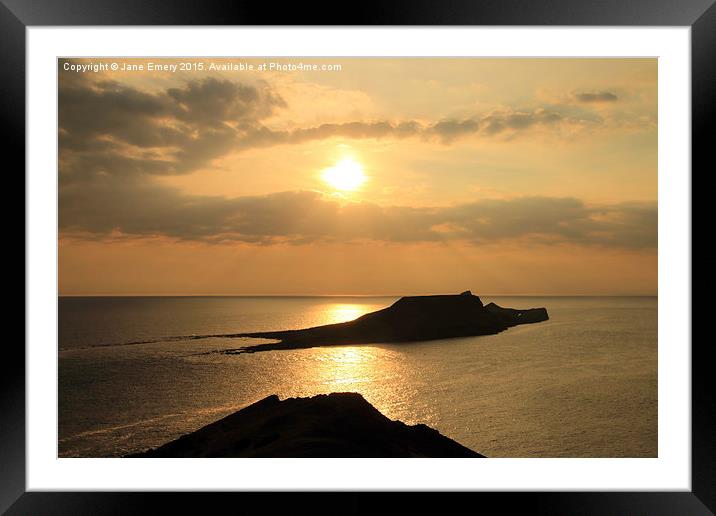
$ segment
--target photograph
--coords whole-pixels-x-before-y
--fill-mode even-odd
[[[650,57],[88,57],[57,57],[57,457],[62,458],[204,458],[209,457],[300,458],[658,458],[658,285],[659,59]]]

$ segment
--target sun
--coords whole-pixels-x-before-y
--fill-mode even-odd
[[[351,158],[345,158],[323,172],[322,179],[333,188],[344,191],[353,191],[358,189],[365,182],[366,178],[364,174],[362,165]]]

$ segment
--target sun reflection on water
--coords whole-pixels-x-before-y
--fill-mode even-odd
[[[324,322],[321,324],[332,324],[350,321],[355,319],[371,311],[371,307],[363,304],[336,303],[328,306],[324,313]]]
[[[414,399],[417,392],[415,385],[420,383],[420,374],[406,364],[404,354],[399,346],[387,344],[377,345],[342,345],[317,347],[298,351],[295,356],[297,369],[289,389],[285,391],[284,396],[310,396],[335,392],[357,392],[389,419],[399,419],[407,424],[428,423],[432,421],[430,411]],[[384,308],[390,302],[370,303],[325,303],[312,321],[306,321],[307,325],[332,324],[351,321],[365,314]]]
[[[363,384],[371,382],[376,373],[376,359],[374,351],[369,348],[350,346],[336,346],[338,347],[323,348],[324,353],[319,359],[320,368],[317,372],[323,385],[332,385],[341,386],[341,390],[346,390],[349,386]]]
[[[389,349],[384,346],[330,346],[310,349],[310,353],[313,357],[310,375],[313,379],[315,392],[309,394],[337,392],[358,392],[370,403],[390,419],[399,419],[408,424],[430,421],[430,414],[425,412],[420,404],[414,403],[415,389],[415,381],[406,380],[406,376],[414,375],[414,371],[407,369],[403,354],[395,349]]]
[[[385,370],[385,361],[381,359],[381,350],[373,347],[359,346],[337,346],[335,347],[325,347],[315,350],[317,361],[319,365],[314,373],[317,377],[318,382],[324,386],[328,386],[334,390],[347,391],[359,391],[362,387],[370,389],[370,383],[390,372]],[[333,324],[351,321],[375,309],[369,305],[349,303],[333,303],[326,306],[323,316],[324,324]]]

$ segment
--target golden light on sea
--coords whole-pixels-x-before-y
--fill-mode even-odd
[[[371,311],[366,309],[365,305],[345,303],[334,303],[324,312],[324,322],[321,324],[332,324],[345,322],[353,320]]]

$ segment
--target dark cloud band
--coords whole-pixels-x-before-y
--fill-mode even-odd
[[[618,99],[617,95],[613,93],[604,91],[606,92],[590,92],[576,93],[575,98],[580,102],[590,103],[591,102],[616,102]]]
[[[531,197],[500,200],[484,200],[454,206],[421,208],[377,205],[372,203],[343,203],[314,191],[296,191],[231,199],[215,196],[189,196],[172,189],[144,184],[118,184],[111,180],[104,183],[96,182],[89,187],[65,189],[60,195],[60,225],[62,231],[99,239],[118,234],[134,236],[157,236],[208,242],[240,241],[264,244],[370,240],[400,242],[427,242],[458,240],[481,244],[512,239],[524,239],[547,244],[570,242],[578,244],[631,248],[656,247],[657,224],[657,203],[636,203],[607,206],[588,206],[574,198]]]

